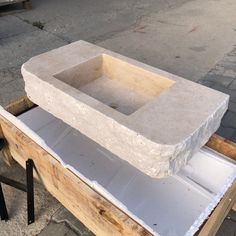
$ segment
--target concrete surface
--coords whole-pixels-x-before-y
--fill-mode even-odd
[[[189,1],[190,0],[176,0],[172,1],[160,0],[122,0],[118,1],[112,0],[103,0],[98,3],[92,0],[82,1],[68,0],[65,2],[58,0],[43,0],[39,1],[33,1],[33,6],[35,10],[24,12],[24,14],[17,14],[17,17],[30,23],[37,22],[41,22],[44,26],[44,30],[53,34],[67,42],[77,41],[79,38],[87,41],[94,42],[100,40],[106,39],[117,33],[122,31],[137,23],[143,16],[152,12],[157,12],[161,10],[170,9]]]
[[[235,236],[236,228],[236,212],[234,211],[230,211],[230,212],[226,218],[225,219],[222,225],[218,231],[216,235],[217,236]]]
[[[236,85],[236,49],[233,49],[230,53],[226,54],[223,59],[218,62],[199,82],[207,86],[217,90],[221,91],[230,95],[229,108],[222,121],[221,126],[217,133],[222,136],[227,138],[235,142],[236,142]]]
[[[9,216],[11,220],[7,222],[0,221],[0,236],[10,236],[33,235],[37,235],[47,225],[50,220],[51,216],[55,214],[57,210],[61,207],[60,203],[52,197],[50,195],[44,188],[42,184],[36,183],[35,186],[35,199],[36,221],[33,225],[27,226],[27,215],[26,194],[23,192],[10,187],[3,184],[3,190],[5,197]],[[8,168],[0,158],[0,171],[1,175],[3,175],[24,183],[25,183],[25,171],[16,163],[12,168]]]
[[[149,14],[141,18],[139,22],[125,31],[115,34],[110,38],[98,43],[100,45],[112,50],[147,63],[151,65],[196,82],[209,71],[215,64],[219,60],[228,52],[232,50],[234,46],[236,38],[236,17],[235,13],[236,3],[234,0],[219,1],[211,0],[196,0],[194,1],[189,1],[181,6],[172,10]]]
[[[218,133],[236,142],[236,84],[235,80],[236,62],[236,45],[235,41],[236,29],[236,23],[235,18],[236,4],[235,0],[176,0],[172,1],[160,0],[124,0],[120,1],[110,0],[103,0],[98,3],[90,0],[86,1],[78,0],[61,1],[57,0],[33,0],[33,10],[0,18],[0,104],[4,105],[24,94],[24,85],[19,72],[20,65],[31,57],[38,54],[80,39],[87,40],[141,61],[206,85],[227,93],[231,95],[229,110]],[[26,204],[22,201],[18,202],[18,193],[11,189],[4,187],[10,212],[13,219],[7,223],[0,221],[1,235],[36,235],[41,232],[49,235],[50,230],[56,230],[60,227],[64,235],[71,233],[71,227],[67,222],[68,214],[61,213],[61,224],[53,220],[58,208],[63,209],[51,196],[44,191],[36,211],[37,223],[29,227],[26,226],[25,208],[20,208],[20,204]],[[226,219],[217,236],[232,236],[236,234],[235,220]],[[17,166],[9,170],[1,162],[0,173],[10,171],[16,179],[21,178],[24,174],[23,170]],[[37,184],[36,191],[41,191],[42,186]],[[11,212],[11,206],[15,205],[15,210]],[[48,203],[45,208],[39,207]],[[79,231],[73,231],[80,235]]]

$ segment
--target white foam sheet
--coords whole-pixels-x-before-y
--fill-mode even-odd
[[[0,113],[61,162],[64,167],[69,169],[81,178],[87,183],[137,221],[155,235],[170,236],[174,236],[193,235],[211,212],[235,179],[236,175],[236,169],[235,164],[227,160],[220,155],[204,148],[198,152],[178,174],[167,178],[159,179],[151,178],[91,140],[52,115],[37,107],[23,114],[16,118],[1,108]]]

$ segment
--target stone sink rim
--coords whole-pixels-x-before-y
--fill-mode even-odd
[[[115,121],[121,124],[143,136],[155,143],[167,146],[177,145],[184,140],[188,139],[196,130],[202,126],[202,122],[199,122],[199,125],[195,125],[191,132],[187,132],[183,135],[173,137],[169,137],[165,140],[162,139],[163,135],[153,136],[154,132],[150,132],[150,128],[147,132],[142,132],[146,129],[140,129],[132,124],[133,120],[139,121],[135,118],[147,112],[158,113],[159,109],[152,109],[155,102],[159,102],[164,100],[169,101],[170,97],[167,97],[175,90],[180,91],[184,87],[193,91],[194,89],[207,90],[216,95],[217,99],[220,101],[219,108],[224,103],[228,104],[229,96],[223,93],[193,82],[159,69],[127,57],[80,40],[71,44],[62,47],[39,55],[32,58],[22,65],[22,74],[30,73],[33,76],[38,77],[46,83],[51,83],[53,87],[61,90],[65,94],[65,87],[71,90],[70,96],[77,99],[79,98],[85,104],[106,116],[111,117]],[[107,108],[103,103],[80,91],[80,92],[71,86],[55,78],[54,75],[71,67],[75,66],[79,63],[85,62],[93,57],[96,57],[104,53],[119,59],[124,60],[132,65],[139,67],[165,78],[175,81],[175,83],[169,88],[165,90],[159,95],[130,115],[127,116],[111,108]],[[39,59],[43,56],[53,55],[58,51],[64,51],[70,47],[71,48],[75,44],[80,44],[86,47],[87,46],[92,47],[93,54],[86,57],[81,57],[79,62],[75,62],[65,66],[59,71],[51,72],[47,74],[48,69],[47,65],[43,70],[42,66],[39,74],[37,71],[37,66],[32,69],[32,65],[36,65]],[[209,115],[205,116],[206,120],[209,119],[211,112],[208,108]],[[159,130],[154,127],[151,127],[157,132]],[[94,102],[98,106],[94,107]],[[146,122],[151,126],[151,122]],[[168,129],[165,131],[171,133]],[[130,118],[134,119],[130,122]],[[189,113],[194,111],[192,109]],[[88,100],[90,104],[87,104]],[[105,110],[103,106],[105,106]]]

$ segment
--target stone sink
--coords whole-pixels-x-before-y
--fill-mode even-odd
[[[22,66],[22,72],[25,82],[25,89],[30,100],[76,129],[110,151],[148,175],[152,177],[161,178],[175,173],[187,162],[189,158],[205,144],[213,133],[217,130],[228,105],[229,96],[219,92],[150,66],[83,41],[79,41],[32,58]]]

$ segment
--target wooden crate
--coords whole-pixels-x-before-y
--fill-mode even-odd
[[[15,126],[0,115],[0,138],[5,138],[9,144],[4,150],[4,160],[10,165],[14,160],[24,167],[26,159],[30,158],[34,161],[36,172],[35,177],[41,181],[49,192],[57,199],[72,213],[92,231],[97,235],[106,236],[114,235],[115,236],[125,235],[132,236],[136,235],[145,236],[153,235],[149,231],[144,228],[134,220],[90,187],[77,176],[69,170],[65,168],[52,156]],[[202,226],[197,235],[204,236],[208,235],[213,236],[217,231],[225,217],[233,206],[236,199],[236,179],[233,184],[222,199],[208,219]],[[207,144],[207,146],[227,156],[232,159],[236,160],[236,144],[231,142],[216,135],[213,135]],[[17,115],[32,108],[35,105],[26,98],[28,97],[23,98],[7,106],[6,110],[15,115]]]
[[[23,7],[23,8],[27,9],[31,9],[31,4],[30,0],[0,0],[0,6],[11,5],[11,4],[22,3]]]
[[[1,11],[0,12],[0,16],[3,16],[11,14],[19,13],[25,10],[31,10],[32,8],[31,1],[29,0],[0,0],[0,7],[4,7],[10,5],[18,3],[21,3],[22,5],[22,9],[15,9],[13,10],[9,9]]]

